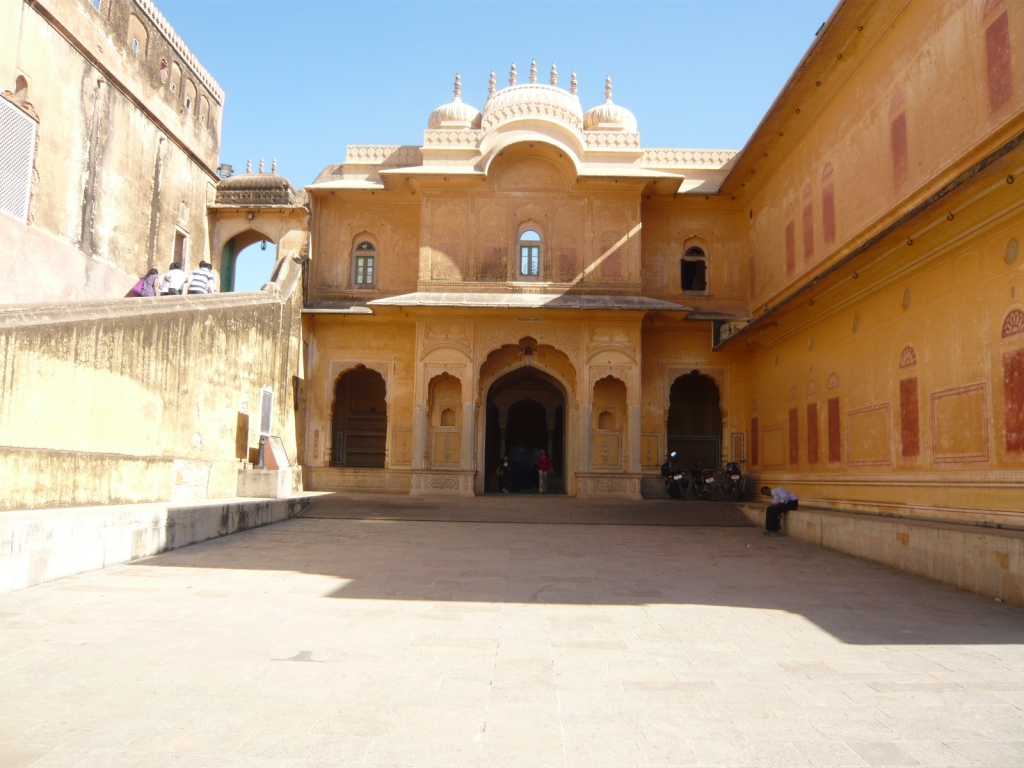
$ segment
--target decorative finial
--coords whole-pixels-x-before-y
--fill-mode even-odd
[[[571,95],[577,95],[578,88],[577,77],[575,71],[572,71],[571,76],[571,80],[570,89]]]
[[[557,71],[555,63],[553,62],[551,67],[550,76],[550,84],[553,86],[557,86]]]
[[[509,78],[509,86],[515,86],[517,82],[517,74],[516,67],[515,63],[512,63]]]
[[[277,162],[276,158],[273,158],[272,163],[271,173],[276,175],[277,171]]]
[[[252,173],[252,162],[251,158],[247,159],[246,173]]]
[[[488,99],[494,95],[496,91],[496,78],[494,70],[491,70],[490,75],[488,89]]]
[[[531,63],[530,76],[530,83],[534,85],[537,81],[537,74],[536,61],[532,59]]]
[[[259,168],[259,173],[263,174],[265,171],[264,159],[262,158],[260,159]]]
[[[460,73],[457,73],[455,78],[454,91],[454,100],[460,100],[462,89]]]
[[[611,102],[612,98],[612,82],[609,74],[606,78],[605,90],[606,102]]]

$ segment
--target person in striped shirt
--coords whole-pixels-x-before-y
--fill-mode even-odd
[[[199,268],[192,273],[188,282],[187,294],[207,294],[216,292],[216,283],[211,263],[201,260]]]

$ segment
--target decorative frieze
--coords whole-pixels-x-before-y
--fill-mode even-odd
[[[408,145],[347,145],[346,150],[346,163],[356,164],[375,165],[385,167],[402,167],[422,165],[421,147]]]
[[[738,151],[730,150],[672,149],[652,149],[644,150],[643,166],[651,167],[720,168],[724,167],[738,155]]]
[[[640,134],[635,132],[613,131],[585,131],[584,136],[584,142],[587,150],[625,149],[640,149]]]

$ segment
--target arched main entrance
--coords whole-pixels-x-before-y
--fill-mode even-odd
[[[677,465],[687,467],[697,460],[701,461],[704,467],[719,468],[721,461],[722,420],[719,390],[714,380],[698,371],[680,376],[673,382],[670,392],[670,404],[667,423],[667,449],[678,453]]]
[[[386,385],[380,373],[358,366],[339,377],[336,387],[332,421],[331,466],[346,467],[385,468],[387,434],[387,420]]]
[[[496,471],[503,453],[508,453],[513,466],[513,486],[522,490],[535,489],[537,485],[537,459],[541,450],[547,450],[552,459],[552,469],[549,478],[549,492],[563,492],[565,487],[565,396],[560,386],[554,378],[539,370],[527,367],[518,369],[503,376],[492,384],[487,395],[487,407],[484,487],[487,492],[495,492],[499,489]]]

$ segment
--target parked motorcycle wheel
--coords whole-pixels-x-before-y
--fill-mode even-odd
[[[695,484],[693,488],[695,496],[703,500],[710,500],[712,495],[711,490],[706,486],[699,486]]]

